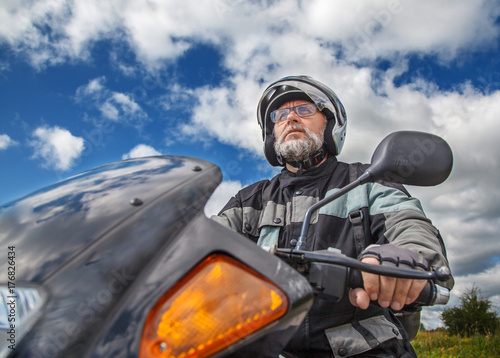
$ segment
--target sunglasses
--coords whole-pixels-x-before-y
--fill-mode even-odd
[[[281,108],[271,112],[270,115],[271,121],[274,123],[280,122],[286,120],[289,114],[293,109],[299,117],[308,117],[312,116],[317,112],[317,108],[315,104],[311,103],[306,104],[302,104],[294,107],[286,108]]]

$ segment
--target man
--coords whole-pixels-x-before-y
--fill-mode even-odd
[[[265,91],[259,103],[257,114],[262,131],[266,158],[274,166],[284,166],[282,172],[271,180],[261,181],[239,191],[213,219],[241,233],[261,246],[294,247],[297,243],[306,209],[336,189],[343,187],[361,174],[366,166],[354,165],[339,162],[336,157],[341,151],[345,138],[347,120],[344,108],[335,93],[325,85],[307,76],[290,76],[271,84]],[[319,250],[334,246],[346,255],[373,264],[389,264],[397,262],[405,268],[426,269],[448,265],[443,243],[438,231],[425,216],[418,200],[411,197],[402,186],[383,182],[363,185],[325,206],[312,216],[308,234],[307,250]],[[398,279],[363,273],[364,289],[352,289],[338,304],[316,298],[313,307],[286,350],[300,357],[415,357],[410,339],[395,314],[416,299],[426,282],[416,280]],[[449,288],[453,287],[453,278],[439,284]],[[379,305],[372,305],[369,301],[377,301]]]

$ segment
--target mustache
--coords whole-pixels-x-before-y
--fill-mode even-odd
[[[285,138],[290,132],[295,131],[300,131],[306,133],[308,133],[308,129],[298,124],[292,124],[287,128],[286,128],[284,132],[281,134],[279,138],[280,140]]]

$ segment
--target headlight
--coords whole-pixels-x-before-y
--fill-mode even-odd
[[[288,307],[288,299],[282,290],[264,277],[236,260],[221,254],[213,254],[197,265],[157,302],[147,317],[142,336],[140,358],[165,357],[177,358],[206,357],[231,345],[272,322],[285,314]]]

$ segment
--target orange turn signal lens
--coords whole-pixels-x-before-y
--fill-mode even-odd
[[[177,358],[206,357],[223,349],[274,321],[285,314],[288,306],[288,300],[283,291],[261,275],[239,262],[223,254],[215,254],[206,258],[192,270],[159,300],[148,315],[143,332],[140,353],[140,358]]]

